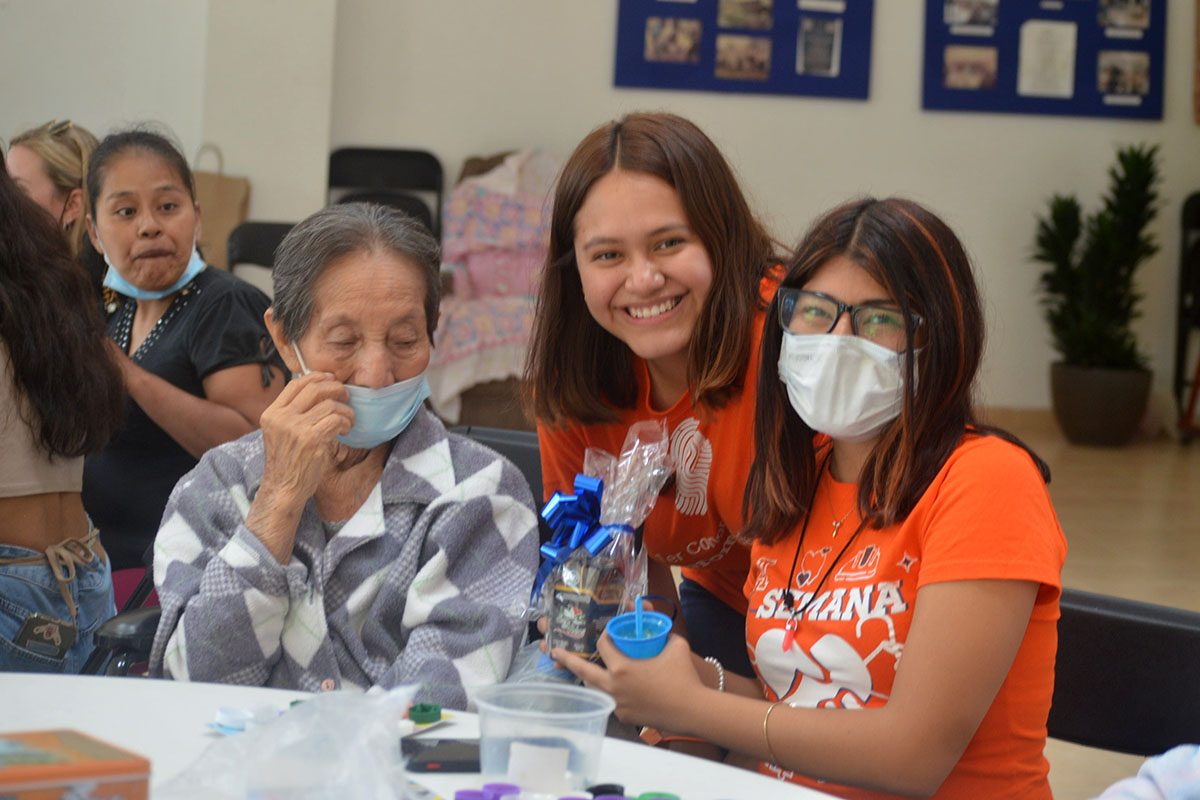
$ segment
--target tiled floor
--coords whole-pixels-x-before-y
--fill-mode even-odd
[[[1137,441],[1123,448],[1085,448],[1066,443],[1048,412],[996,411],[989,418],[1020,436],[1049,463],[1052,470],[1051,494],[1070,547],[1062,579],[1066,586],[1200,611],[1200,440],[1185,446],[1165,436],[1151,441]],[[1143,759],[1094,750],[1051,740],[1047,747],[1052,788],[1058,800],[1091,798],[1117,779],[1135,773]]]

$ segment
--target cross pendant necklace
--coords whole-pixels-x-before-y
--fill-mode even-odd
[[[832,538],[836,539],[841,527],[854,510],[856,504],[852,504],[850,508],[839,520],[834,520],[832,524],[833,528],[832,533]],[[826,486],[827,490],[827,498],[829,502],[831,517],[837,516],[834,508],[832,494],[833,490],[833,481],[831,473],[828,482]]]

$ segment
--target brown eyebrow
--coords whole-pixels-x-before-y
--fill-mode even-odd
[[[675,222],[666,224],[647,233],[647,238],[651,238],[679,229],[685,231],[689,230],[688,224],[680,222]],[[614,237],[598,236],[586,241],[581,247],[585,250],[598,245],[605,245],[614,243],[618,243],[623,240]]]

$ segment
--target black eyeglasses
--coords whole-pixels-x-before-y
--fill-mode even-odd
[[[852,334],[897,351],[905,346],[909,329],[904,312],[893,306],[874,304],[853,305],[844,303],[822,293],[794,288],[781,288],[778,292],[779,320],[784,329],[797,334],[827,334],[834,329],[843,313],[850,313]],[[908,317],[912,330],[916,330],[924,320],[918,315],[911,312]]]

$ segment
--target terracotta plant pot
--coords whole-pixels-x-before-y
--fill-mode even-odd
[[[1145,414],[1150,392],[1152,372],[1140,370],[1083,367],[1057,362],[1051,365],[1051,386],[1053,410],[1058,423],[1069,441],[1076,444],[1110,446],[1124,445],[1131,440]]]

